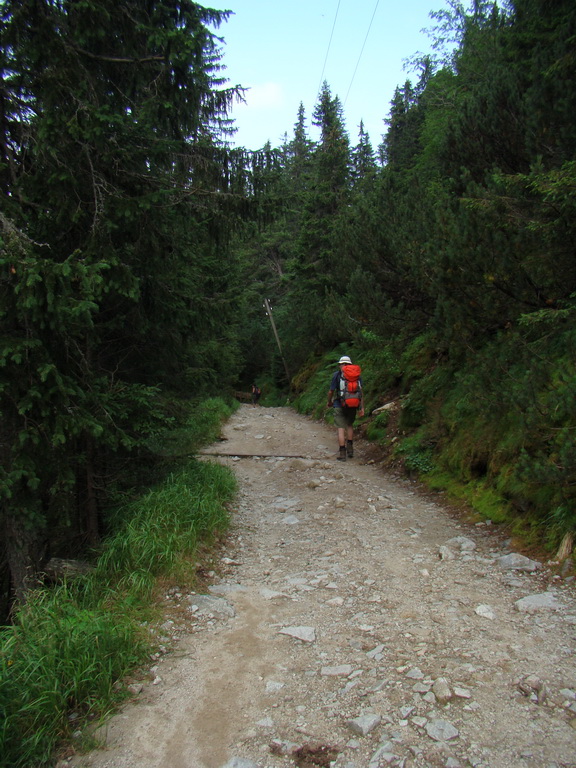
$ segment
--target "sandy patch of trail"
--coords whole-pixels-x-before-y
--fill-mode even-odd
[[[144,690],[106,725],[104,748],[69,760],[66,764],[99,768],[278,768],[296,765],[365,768],[425,766],[493,768],[564,768],[576,766],[576,665],[575,661],[576,603],[572,584],[553,579],[546,568],[533,572],[505,569],[498,559],[510,551],[493,527],[462,524],[409,482],[390,478],[377,466],[364,463],[361,443],[353,460],[336,462],[335,430],[285,409],[242,406],[224,428],[224,441],[208,450],[230,455],[212,458],[233,467],[240,484],[238,505],[219,577],[215,576],[207,597],[171,591],[166,602],[187,615],[186,621],[170,620],[161,628],[171,650],[155,660]],[[525,597],[544,594],[544,605],[517,603]]]

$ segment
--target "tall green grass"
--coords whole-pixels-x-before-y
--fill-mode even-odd
[[[226,402],[220,398],[210,398],[200,402],[191,402],[187,404],[188,414],[179,417],[179,424],[172,429],[149,441],[149,449],[158,455],[168,458],[178,458],[196,453],[200,447],[217,441],[220,434],[222,423],[231,416],[234,411],[238,409],[239,405],[237,401]]]
[[[38,591],[18,614],[15,625],[2,631],[0,662],[0,765],[13,768],[48,764],[59,741],[69,737],[72,729],[107,710],[119,698],[113,684],[143,658],[145,647],[133,617],[122,608],[121,600],[112,606],[95,605],[90,608],[80,608],[75,588],[61,586],[52,590]],[[72,721],[68,716],[74,712],[77,716]]]
[[[110,539],[98,562],[96,574],[99,583],[113,583],[121,587],[138,588],[143,597],[147,597],[156,576],[170,572],[183,560],[195,552],[197,544],[226,529],[229,519],[225,504],[235,493],[235,479],[232,473],[220,465],[193,461],[189,465],[170,475],[160,487],[152,490],[123,509],[124,521],[117,533]]]
[[[80,730],[112,709],[123,694],[118,682],[144,659],[154,640],[142,628],[149,615],[153,591],[159,577],[193,578],[198,547],[214,540],[229,524],[228,506],[237,488],[233,474],[224,466],[188,459],[173,464],[173,470],[163,481],[117,511],[114,517],[115,529],[107,539],[91,573],[66,585],[36,590],[25,605],[16,612],[13,625],[0,630],[0,768],[36,768],[51,764],[57,745],[70,739],[72,731]],[[179,443],[197,446],[218,436],[222,420],[231,410],[228,405],[212,402],[196,421],[190,420],[179,436]],[[186,441],[186,430],[193,430],[193,437]]]

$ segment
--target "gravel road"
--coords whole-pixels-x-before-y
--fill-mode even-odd
[[[158,629],[165,650],[157,655],[130,702],[97,733],[103,748],[61,761],[60,765],[99,768],[308,768],[367,768],[427,766],[450,768],[576,768],[576,598],[573,581],[555,577],[550,565],[516,557],[496,525],[467,523],[409,481],[393,478],[368,459],[368,446],[358,442],[354,459],[336,462],[335,430],[287,409],[244,406],[225,424],[222,441],[208,449],[237,474],[240,488],[230,534],[204,594],[189,594],[173,584],[165,589],[166,620]]]

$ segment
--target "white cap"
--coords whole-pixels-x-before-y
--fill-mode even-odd
[[[352,362],[349,356],[342,356],[338,362],[338,364],[352,364]]]

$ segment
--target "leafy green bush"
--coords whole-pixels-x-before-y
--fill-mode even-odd
[[[212,443],[219,437],[222,423],[239,407],[239,403],[234,400],[227,402],[220,398],[210,398],[205,400],[189,402],[180,405],[180,411],[178,415],[178,425],[172,429],[166,430],[149,442],[148,446],[150,450],[159,455],[176,458],[195,453],[201,446]]]
[[[389,413],[385,411],[376,416],[375,418],[368,423],[366,430],[366,436],[370,441],[382,444],[386,438],[386,429],[389,419]]]
[[[421,430],[403,439],[394,449],[394,455],[403,459],[406,469],[410,472],[415,472],[419,474],[425,474],[431,472],[435,467],[433,456],[433,448],[425,441],[424,432],[425,431]]]

